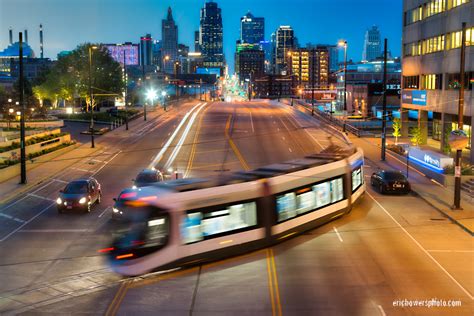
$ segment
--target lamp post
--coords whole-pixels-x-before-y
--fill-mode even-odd
[[[466,40],[466,24],[464,21],[462,24],[462,30],[460,55],[460,83],[458,103],[458,130],[461,131],[463,130],[464,109],[464,100],[465,78],[465,62]],[[452,208],[455,210],[462,210],[461,204],[461,178],[462,152],[462,148],[458,148],[456,152],[455,167],[455,178],[454,199],[454,203]]]
[[[90,108],[90,114],[91,112],[90,119],[90,126],[89,128],[91,136],[91,148],[95,148],[94,131],[94,106],[92,88],[92,50],[98,48],[95,46],[89,45],[88,51],[89,53],[89,82],[89,88]]]
[[[347,111],[347,67],[347,41],[345,40],[343,41],[341,41],[337,44],[341,47],[344,47],[344,91],[343,102],[344,106],[342,110]]]
[[[126,68],[126,53],[124,49],[123,60],[124,79],[125,86],[124,89],[124,94],[125,112],[125,123],[127,132],[129,130],[128,117],[127,98],[127,92],[128,86],[127,88],[128,80]]]
[[[10,108],[8,114],[8,129],[10,132],[11,124],[11,116],[14,112],[14,109],[12,108]],[[9,100],[11,100],[10,98]]]
[[[151,105],[155,104],[154,103],[154,101],[157,95],[156,91],[152,89],[148,90],[146,95],[147,99],[151,101]]]
[[[167,95],[166,91],[162,91],[161,96],[162,94],[163,102],[164,111],[166,111],[166,95]]]
[[[23,52],[23,35],[21,31],[19,34],[19,92],[20,114],[20,164],[21,162],[20,171],[21,171],[20,184],[27,184],[26,169],[26,151],[25,128],[25,116],[26,106],[24,100],[24,88],[25,90],[24,81],[24,75]]]

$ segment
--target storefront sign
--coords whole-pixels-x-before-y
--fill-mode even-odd
[[[416,105],[422,106],[426,106],[427,104],[427,94],[426,90],[403,90],[402,93],[402,103]]]
[[[415,147],[411,147],[409,154],[409,158],[425,166],[435,170],[441,172],[447,167],[453,165],[454,161],[451,157],[432,151],[428,150],[424,150]]]

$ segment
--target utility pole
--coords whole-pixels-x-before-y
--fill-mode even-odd
[[[384,41],[384,62],[383,83],[383,103],[382,124],[382,137],[381,156],[381,160],[385,162],[386,156],[386,131],[387,109],[386,89],[387,81],[387,38],[385,38]]]
[[[20,153],[21,171],[21,175],[20,184],[27,184],[26,173],[26,154],[25,131],[25,112],[26,108],[24,100],[24,85],[23,52],[23,37],[21,31],[19,34],[19,83],[20,89],[19,94],[20,109],[21,113],[20,118]]]
[[[313,46],[312,51],[311,61],[312,61],[310,68],[311,70],[311,82],[312,100],[311,102],[312,106],[311,115],[314,116],[314,81],[315,57],[315,50]]]
[[[92,52],[93,46],[89,45],[89,88],[90,108],[90,114],[91,112],[90,121],[90,125],[89,129],[91,134],[91,148],[95,148],[94,131],[94,109],[92,87]]]
[[[344,100],[344,111],[347,111],[347,41],[344,41]]]
[[[127,99],[127,95],[128,91],[127,92],[128,86],[127,88],[128,80],[126,66],[126,52],[127,51],[123,50],[123,54],[124,54],[123,58],[124,66],[124,75],[125,87],[124,91],[125,93],[124,97],[125,107],[125,120],[126,128],[127,132],[129,130],[128,117]]]
[[[143,88],[145,88],[145,66],[143,62],[142,68],[142,90],[144,90]],[[145,98],[144,109],[144,121],[147,121],[147,102]]]
[[[458,130],[463,131],[464,102],[465,76],[465,61],[466,39],[466,24],[464,21],[462,24],[461,48],[460,65],[460,85],[458,103]],[[462,153],[462,149],[458,149],[456,152],[455,171],[455,183],[454,202],[453,209],[458,210],[462,210],[460,203],[461,201],[461,171]]]

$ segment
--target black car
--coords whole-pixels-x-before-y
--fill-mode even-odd
[[[134,188],[138,188],[151,185],[155,183],[163,181],[163,176],[161,172],[155,169],[145,169],[139,173],[134,181]]]
[[[58,213],[62,213],[66,210],[71,210],[78,209],[87,212],[91,212],[91,206],[95,203],[100,203],[102,194],[100,185],[97,180],[93,178],[87,179],[80,179],[72,181],[66,185],[66,187],[62,190],[60,192],[59,196],[56,201]]]
[[[134,200],[137,196],[137,193],[138,189],[131,188],[127,188],[122,191],[118,196],[118,197],[113,199],[115,203],[114,203],[112,215],[112,219],[119,220],[120,220],[124,219],[126,214],[125,209],[125,202]]]
[[[380,193],[403,193],[408,194],[411,190],[410,184],[404,174],[399,171],[393,171],[381,170],[372,174],[371,179],[371,185],[377,188]]]

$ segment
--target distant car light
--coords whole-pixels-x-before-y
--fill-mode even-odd
[[[88,200],[84,197],[82,197],[79,201],[80,204],[85,204],[87,201]]]
[[[56,201],[56,202],[58,205],[62,204],[62,199],[58,197]]]
[[[118,209],[114,207],[113,210],[114,213],[119,213],[119,210]]]
[[[134,186],[133,184],[132,189],[137,189],[138,188],[135,184]]]

